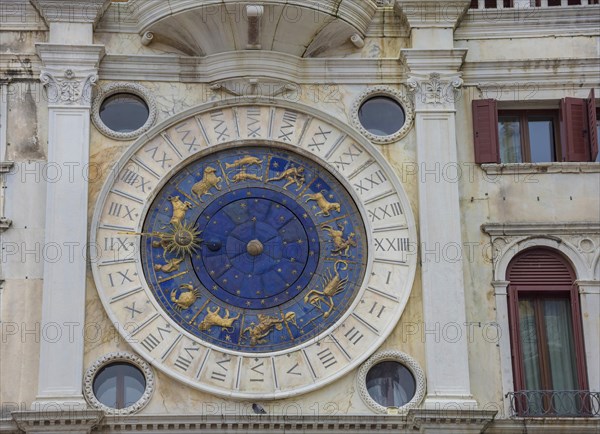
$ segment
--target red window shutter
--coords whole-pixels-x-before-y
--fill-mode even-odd
[[[498,119],[496,101],[492,99],[476,100],[472,102],[474,134],[475,162],[479,164],[486,163],[500,163],[500,158],[498,140]]]
[[[590,137],[588,125],[587,106],[587,102],[585,99],[571,98],[568,97],[561,100],[561,128],[562,148],[563,152],[562,159],[567,162],[585,162],[590,161]]]
[[[598,135],[596,115],[596,111],[595,96],[594,89],[592,88],[588,97],[587,102],[588,126],[590,140],[591,162],[596,161],[598,153]]]

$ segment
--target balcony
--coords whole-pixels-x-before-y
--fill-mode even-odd
[[[499,9],[522,8],[528,8],[539,7],[544,8],[566,6],[578,6],[595,5],[600,4],[600,0],[472,0],[471,2],[470,9]]]
[[[600,417],[600,392],[594,392],[575,390],[577,391],[533,390],[523,390],[506,394],[510,401],[511,409],[513,416],[522,417]]]

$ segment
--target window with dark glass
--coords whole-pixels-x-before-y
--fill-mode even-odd
[[[410,370],[400,363],[393,361],[385,361],[373,366],[368,372],[366,378],[366,383],[368,392],[375,402],[385,407],[401,407],[409,403],[415,395],[416,391],[416,382]]]
[[[149,110],[148,106],[143,99],[136,95],[127,93],[119,93],[107,97],[102,103],[100,107],[99,114],[102,121],[106,127],[113,131],[121,133],[127,133],[135,131],[144,126],[149,117]]]
[[[361,106],[358,112],[358,117],[361,124],[366,130],[372,134],[380,136],[387,136],[392,135],[401,130],[405,123],[406,116],[402,107],[397,101],[392,98],[381,96],[376,96],[366,100]]]
[[[539,248],[527,250],[512,260],[506,273],[509,280],[509,307],[515,393],[513,403],[518,414],[524,416],[584,416],[590,413],[589,399],[586,395],[587,385],[579,302],[573,269],[562,255],[552,250]]]
[[[128,363],[119,362],[109,364],[102,368],[97,374],[93,381],[93,391],[98,401],[110,408],[119,409],[126,408],[136,403],[143,396],[146,386],[146,381],[142,372],[136,367]]]
[[[529,162],[536,163],[560,161],[560,144],[558,130],[558,111],[500,111],[498,115],[498,122],[500,159],[501,163],[516,163]]]

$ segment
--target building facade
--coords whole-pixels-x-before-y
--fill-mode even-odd
[[[151,0],[65,2],[56,0],[6,0],[0,6],[0,139],[2,260],[0,264],[0,433],[178,432],[404,432],[441,433],[596,432],[600,429],[600,120],[600,5],[594,0],[435,1]]]

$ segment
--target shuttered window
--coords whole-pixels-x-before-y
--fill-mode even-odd
[[[587,379],[585,365],[580,311],[577,287],[574,283],[576,278],[572,268],[566,259],[559,253],[551,249],[537,248],[527,250],[515,257],[508,266],[507,275],[509,282],[509,315],[515,391],[531,393],[527,403],[528,414],[559,415],[575,414],[582,406],[570,401],[566,402],[556,398],[550,391],[566,391],[587,390]]]
[[[499,112],[495,100],[476,100],[472,101],[475,161],[479,164],[490,163],[553,162],[557,161],[574,162],[596,161],[598,153],[598,135],[595,99],[593,88],[588,98],[584,99],[574,98],[566,98],[560,100],[560,110],[503,110]]]

